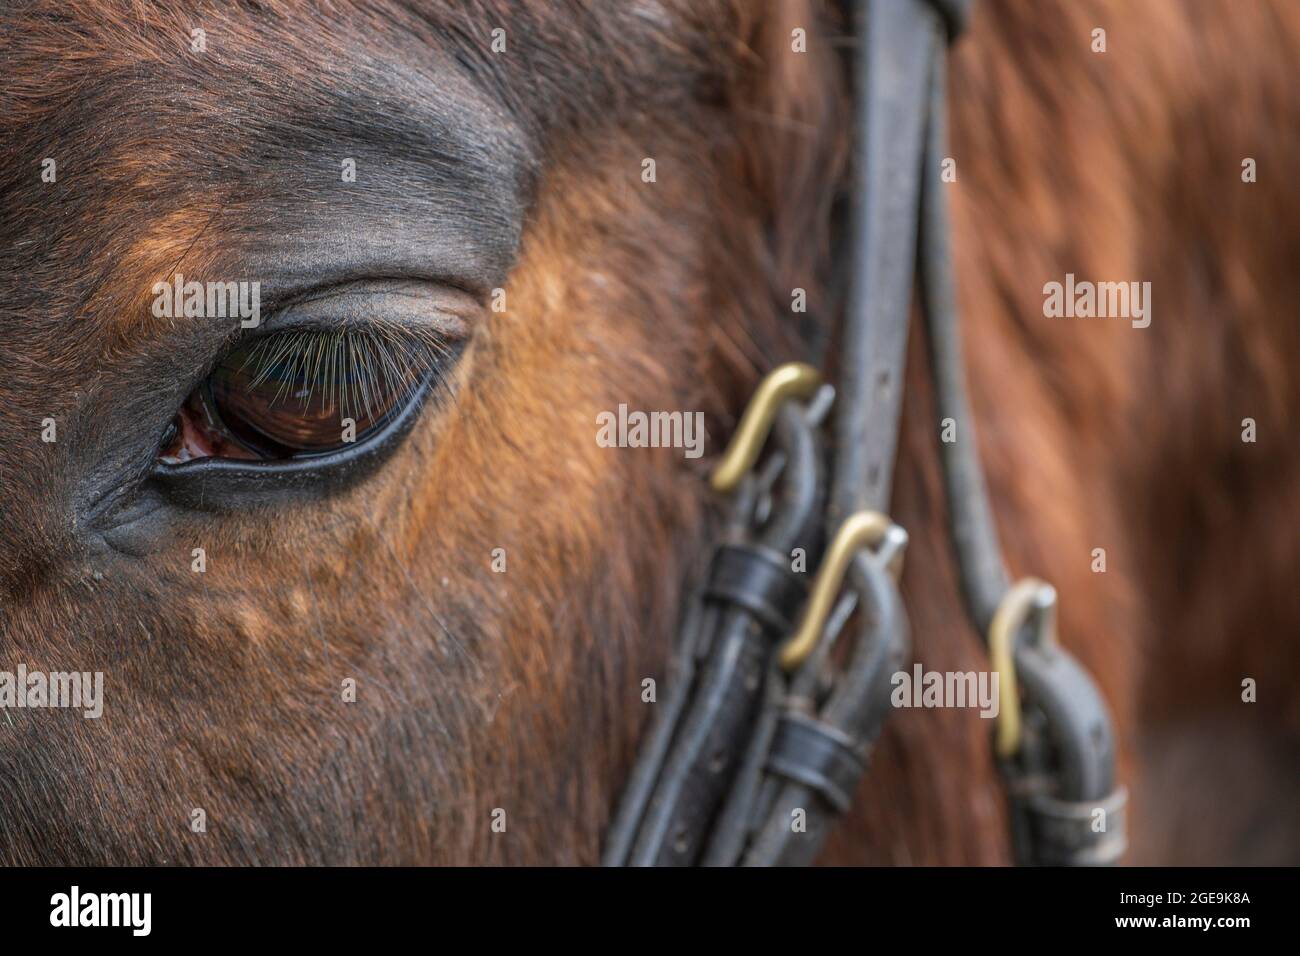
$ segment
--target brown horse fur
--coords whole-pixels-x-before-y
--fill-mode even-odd
[[[106,705],[99,722],[58,711],[7,711],[0,723],[0,861],[66,863],[591,863],[651,707],[640,702],[641,678],[662,675],[686,574],[700,547],[708,458],[685,462],[679,450],[598,448],[594,416],[612,408],[706,410],[715,454],[760,373],[826,342],[843,290],[829,268],[849,160],[841,23],[812,0],[582,4],[562,0],[194,4],[41,1],[16,4],[0,18],[0,241],[0,669],[104,670]],[[982,0],[951,70],[954,237],[979,439],[1011,569],[1052,579],[1062,595],[1062,640],[1093,670],[1115,711],[1133,803],[1134,861],[1295,860],[1296,653],[1300,457],[1288,433],[1298,402],[1300,198],[1290,174],[1300,160],[1300,10],[1291,3]],[[87,486],[130,498],[156,454],[158,434],[219,341],[190,323],[149,321],[149,288],[176,273],[236,276],[283,231],[334,232],[353,215],[377,215],[418,135],[411,103],[463,95],[484,170],[518,186],[521,204],[502,313],[480,287],[451,393],[367,482],[319,500],[274,499],[218,512],[171,508],[144,548],[119,549],[88,516]],[[984,723],[968,711],[914,710],[893,715],[853,812],[824,854],[831,863],[1006,863],[1005,803]],[[894,515],[913,534],[904,581],[918,659],[930,670],[983,669],[987,658],[962,612],[946,537],[933,408],[919,338],[913,339]],[[1042,286],[1065,275],[1153,283],[1153,324],[1043,318]],[[314,206],[309,198],[349,155],[364,155],[354,192]],[[454,198],[389,220],[404,226],[490,215]],[[810,313],[791,315],[793,288],[809,290]],[[507,53],[490,53],[492,28],[507,29]],[[58,182],[41,182],[42,158],[58,159]],[[1240,701],[1244,677],[1258,681],[1259,703]],[[1241,182],[1243,158],[1258,161],[1258,183]],[[1094,27],[1107,29],[1108,52],[1089,49]],[[793,28],[807,30],[807,53],[791,52]],[[1240,441],[1244,417],[1256,419],[1258,442]],[[192,28],[206,30],[207,52],[190,51]],[[1092,573],[1093,548],[1106,549],[1107,572]],[[57,442],[40,441],[43,419],[57,421]],[[205,548],[207,572],[191,571],[193,548]],[[641,181],[643,158],[656,159],[656,182]]]

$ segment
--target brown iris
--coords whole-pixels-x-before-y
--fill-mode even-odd
[[[236,347],[220,361],[204,383],[187,399],[163,451],[163,460],[177,462],[206,457],[277,459],[327,453],[364,440],[394,417],[415,394],[429,364],[417,360],[410,341],[369,330],[347,329],[336,331],[292,331],[263,336]]]

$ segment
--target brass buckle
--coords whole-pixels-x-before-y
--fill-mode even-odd
[[[824,556],[798,628],[780,651],[780,663],[785,670],[793,671],[805,661],[818,644],[852,558],[864,547],[877,548],[896,580],[901,571],[902,555],[908,540],[906,532],[885,515],[870,510],[852,514],[839,529]],[[820,371],[804,362],[792,362],[776,367],[761,381],[743,414],[732,439],[711,476],[711,486],[717,492],[728,492],[735,489],[755,464],[767,439],[777,412],[783,403],[792,398],[810,398],[823,386]]]
[[[793,362],[776,367],[761,381],[744,412],[731,441],[711,476],[711,486],[717,492],[728,492],[735,489],[757,460],[770,431],[778,409],[789,398],[809,398],[822,386],[822,377],[819,371],[807,363]]]
[[[817,646],[836,597],[839,593],[850,562],[862,548],[878,549],[895,579],[901,574],[902,558],[908,539],[907,532],[885,515],[871,510],[852,514],[841,526],[825,553],[798,629],[780,651],[780,663],[787,672],[795,670],[806,660]]]
[[[1025,578],[1013,585],[1002,599],[989,626],[988,641],[992,668],[999,676],[999,708],[996,720],[995,753],[1004,761],[1015,755],[1020,747],[1022,731],[1022,716],[1015,664],[1015,638],[1031,618],[1037,617],[1035,639],[1041,645],[1054,645],[1056,641],[1056,619],[1057,593],[1050,584],[1035,578]]]

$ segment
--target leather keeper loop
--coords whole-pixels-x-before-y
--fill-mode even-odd
[[[865,765],[858,755],[854,741],[841,731],[798,713],[787,712],[781,718],[776,730],[766,766],[773,772],[817,790],[837,812],[842,813],[849,807],[858,783],[865,771]]]
[[[1028,817],[1034,843],[1036,864],[1051,866],[1103,866],[1116,864],[1126,849],[1126,823],[1125,810],[1127,791],[1122,787],[1101,799],[1075,802],[1063,801],[1041,793],[1024,798],[1024,810]],[[1095,829],[1099,821],[1104,821],[1104,830]]]
[[[706,598],[730,603],[748,611],[778,637],[785,637],[793,628],[793,618],[806,596],[806,587],[801,577],[789,569],[788,560],[770,549],[751,546],[727,544],[718,547],[711,565],[709,583],[704,593]]]

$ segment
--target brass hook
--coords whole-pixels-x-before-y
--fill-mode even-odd
[[[1055,626],[1056,591],[1050,584],[1035,578],[1026,578],[1018,582],[1009,589],[999,605],[990,624],[988,638],[992,669],[999,675],[999,708],[996,720],[995,753],[1001,759],[1009,759],[1019,750],[1022,731],[1022,717],[1014,655],[1016,636],[1034,613],[1040,615],[1040,639],[1052,643],[1056,641]]]
[[[897,570],[901,550],[906,542],[906,534],[885,515],[870,510],[852,514],[841,526],[827,550],[815,580],[800,626],[780,651],[780,663],[785,670],[792,671],[805,661],[817,645],[852,558],[864,547],[876,548],[892,536],[895,543],[895,554],[891,563],[892,569]]]
[[[756,462],[772,426],[777,410],[784,401],[792,397],[808,398],[822,385],[822,378],[817,369],[805,363],[793,362],[776,367],[760,382],[743,414],[735,433],[711,477],[711,486],[718,492],[728,492],[734,489]]]

